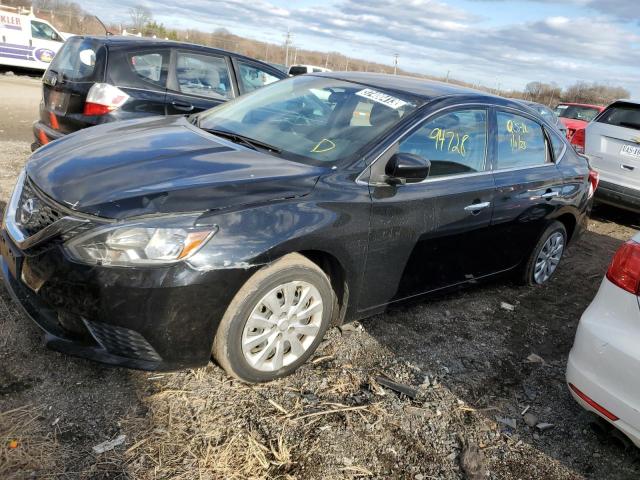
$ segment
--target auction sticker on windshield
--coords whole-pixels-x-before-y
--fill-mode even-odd
[[[634,158],[640,158],[640,146],[624,145],[623,145],[621,149],[620,154],[626,156]]]
[[[388,107],[393,109],[397,109],[407,104],[407,102],[388,94],[374,90],[374,89],[367,88],[357,92],[356,91],[356,95],[369,99],[375,102],[380,103]]]

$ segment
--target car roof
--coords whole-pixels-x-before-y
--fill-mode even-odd
[[[284,73],[277,68],[265,62],[234,52],[193,43],[170,40],[145,37],[112,35],[104,36],[93,36],[88,35],[84,36],[75,36],[77,37],[93,39],[110,46],[125,47],[130,45],[135,47],[139,46],[165,48],[169,48],[184,47],[193,50],[223,55],[229,55],[239,59],[245,60],[260,64],[270,68],[270,69]]]
[[[625,103],[636,104],[640,104],[640,99],[619,99],[617,100],[616,100],[609,105],[612,105],[618,103]]]
[[[448,83],[408,76],[365,72],[318,72],[311,75],[325,76],[341,80],[365,84],[372,87],[408,93],[429,100],[440,97],[454,95],[477,95],[501,98],[481,91]]]

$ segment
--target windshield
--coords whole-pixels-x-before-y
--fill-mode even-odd
[[[580,120],[587,122],[591,121],[596,117],[599,112],[597,108],[582,106],[566,105],[561,104],[556,107],[555,112],[559,117],[571,119]]]
[[[350,157],[394,126],[401,118],[417,108],[420,100],[403,94],[390,93],[358,84],[325,77],[299,76],[278,82],[203,113],[197,119],[197,124],[201,129],[230,133],[274,147],[271,151],[295,160],[309,161],[315,164],[333,162]]]

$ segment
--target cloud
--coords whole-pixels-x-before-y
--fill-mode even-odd
[[[564,0],[568,3],[573,5],[578,8],[583,9],[587,8],[616,19],[623,22],[640,22],[640,11],[637,0]],[[539,3],[558,4],[558,0],[528,0]],[[508,0],[472,0],[479,2],[505,2]]]
[[[327,51],[341,50],[373,61],[389,63],[393,52],[398,52],[401,57],[400,67],[411,71],[443,75],[450,69],[454,77],[474,83],[480,80],[491,85],[523,87],[529,80],[554,81],[564,85],[580,80],[621,83],[636,94],[640,93],[640,80],[632,72],[632,68],[640,64],[640,36],[608,16],[583,16],[589,12],[579,9],[580,4],[590,6],[596,0],[572,0],[576,5],[576,17],[558,16],[499,26],[486,26],[484,18],[440,0],[339,0],[333,4],[281,7],[265,0],[228,0],[222,1],[192,0],[188,5],[166,0],[147,2],[155,17],[172,28],[171,22],[179,22],[180,26],[191,24],[195,28],[213,30],[221,26],[253,32],[253,36],[264,39],[269,31],[273,38],[281,39],[284,32],[290,27],[299,46]],[[626,2],[609,0],[605,3],[621,13]],[[124,10],[138,2],[134,0],[120,0]]]

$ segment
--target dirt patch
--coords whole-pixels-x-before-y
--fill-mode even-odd
[[[578,320],[595,293],[615,249],[638,229],[638,218],[607,208],[596,210],[587,235],[569,251],[553,281],[540,288],[516,287],[508,279],[413,305],[398,307],[347,328],[331,330],[313,359],[291,377],[266,385],[248,386],[230,379],[215,365],[196,370],[158,374],[115,369],[48,351],[42,345],[40,332],[11,302],[6,291],[0,286],[0,440],[0,478],[125,479],[311,478],[323,479],[375,477],[380,478],[463,479],[460,457],[463,442],[478,445],[491,478],[519,479],[639,478],[640,456],[599,439],[588,427],[589,416],[571,399],[564,382],[564,370]],[[0,142],[0,202],[6,202],[12,183],[28,154],[27,142]],[[379,374],[418,389],[414,400],[382,387],[375,379]],[[521,413],[525,410],[555,427],[540,433],[525,424]],[[125,444],[103,454],[94,454],[92,446],[126,434]],[[541,357],[545,362],[528,362],[531,352]],[[9,448],[9,441],[20,438],[16,448]],[[511,311],[501,307],[502,301],[515,307]]]

